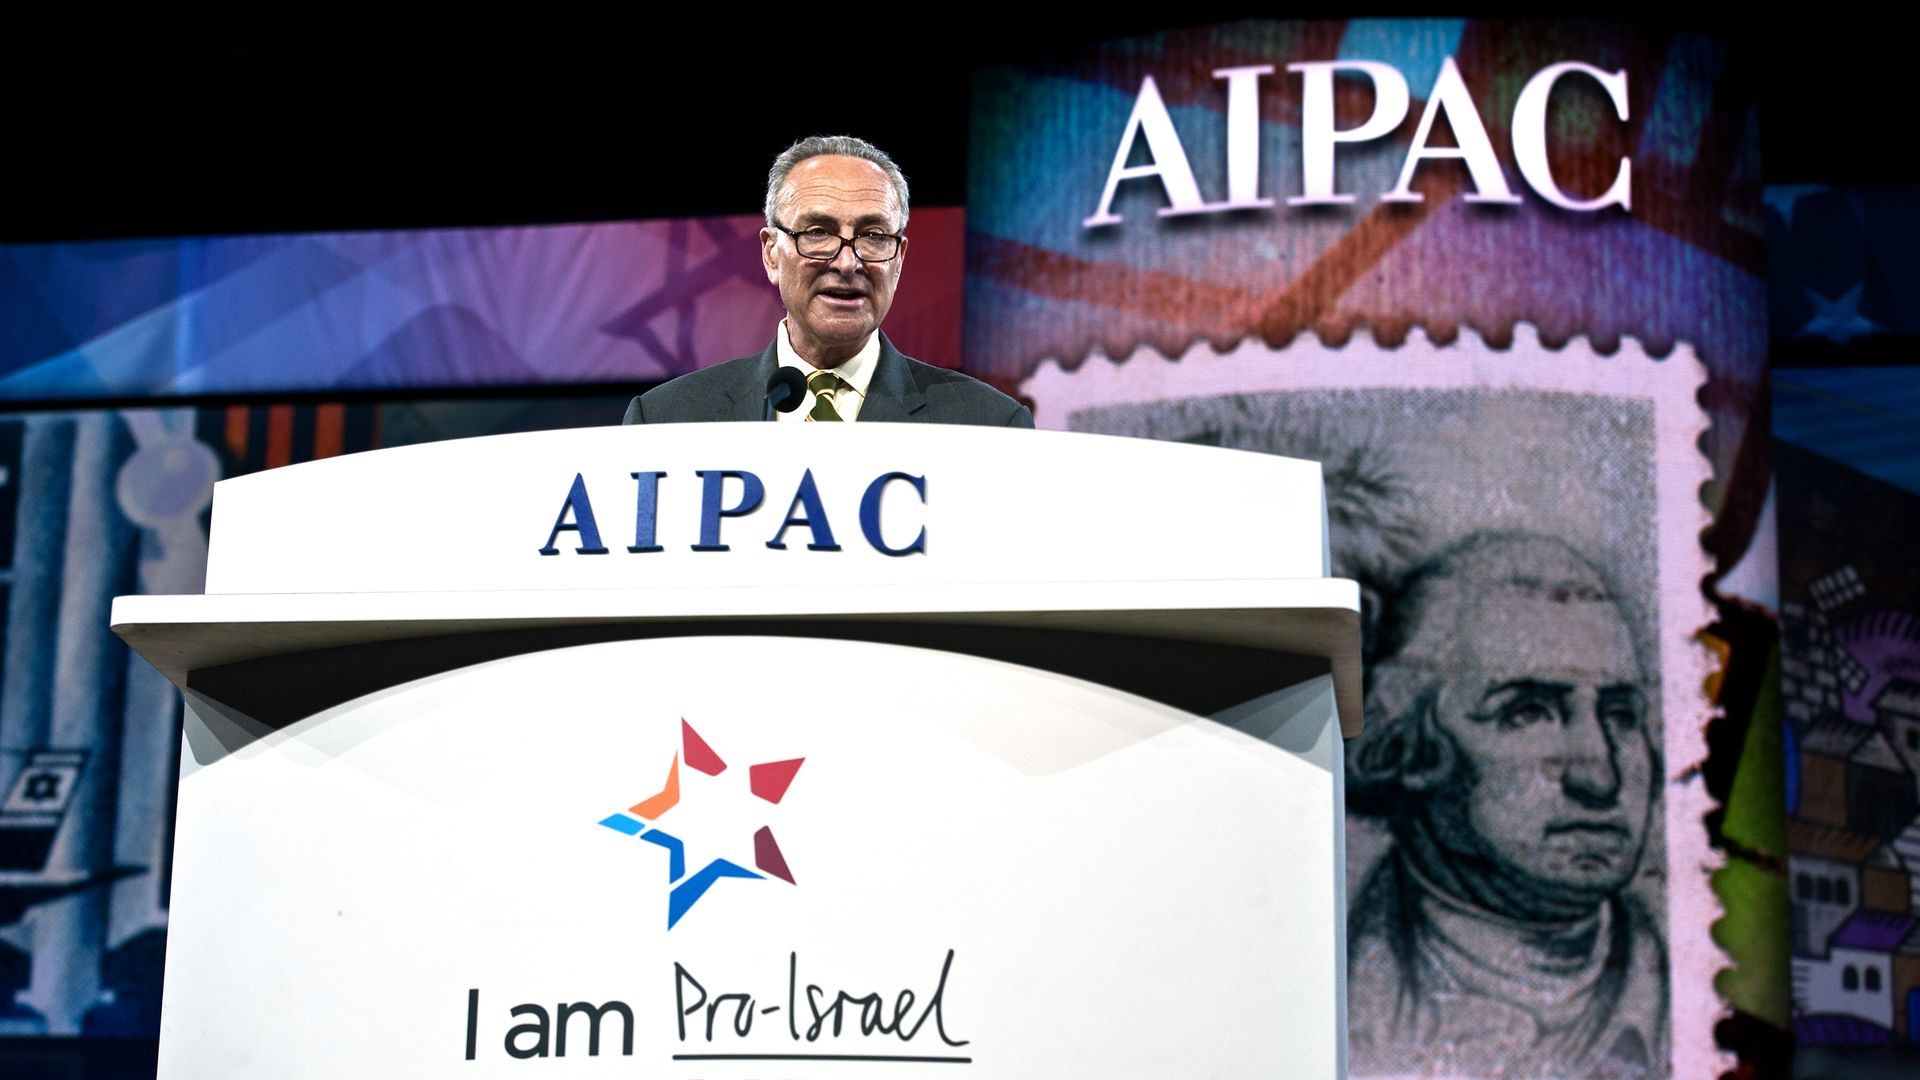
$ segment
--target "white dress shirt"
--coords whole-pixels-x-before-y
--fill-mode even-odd
[[[830,369],[848,385],[835,392],[832,404],[843,421],[853,421],[857,419],[877,364],[879,349],[879,333],[872,333],[859,351],[840,366]],[[782,318],[775,338],[779,366],[797,368],[803,376],[808,376],[819,370],[798,355],[790,343],[787,330],[787,321]],[[783,422],[806,422],[815,404],[816,396],[809,388],[799,406],[790,412],[775,412],[776,420]]]

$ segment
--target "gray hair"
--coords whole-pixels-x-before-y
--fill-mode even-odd
[[[901,213],[899,229],[904,231],[908,217],[909,191],[907,179],[891,157],[871,143],[853,136],[820,136],[816,135],[797,141],[775,159],[770,171],[764,206],[765,217],[769,227],[776,224],[776,205],[780,190],[791,172],[801,162],[812,157],[832,155],[853,157],[873,163],[884,172],[896,192]]]

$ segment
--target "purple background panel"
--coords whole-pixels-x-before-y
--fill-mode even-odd
[[[651,382],[756,351],[770,341],[782,308],[760,265],[757,216],[551,226],[0,246],[0,401]],[[885,327],[903,351],[944,367],[959,365],[962,210],[927,208],[915,214],[911,231],[913,266]]]

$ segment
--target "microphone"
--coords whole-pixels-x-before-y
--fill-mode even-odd
[[[798,408],[804,396],[806,384],[805,378],[797,368],[778,366],[767,384],[763,420],[773,421],[775,411],[791,412]]]

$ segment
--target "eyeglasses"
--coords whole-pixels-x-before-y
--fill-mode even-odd
[[[844,237],[819,226],[796,231],[774,223],[772,227],[792,238],[795,248],[799,255],[810,260],[829,261],[836,259],[843,247],[850,243],[857,258],[866,263],[882,263],[890,261],[898,255],[904,238],[900,235],[873,231],[860,233],[851,238]]]

